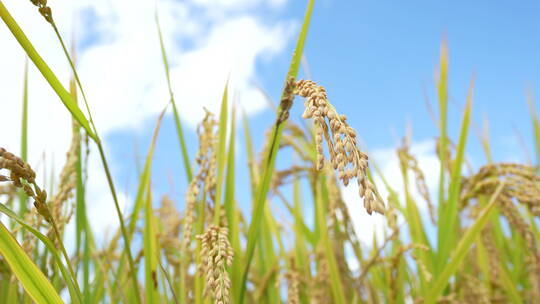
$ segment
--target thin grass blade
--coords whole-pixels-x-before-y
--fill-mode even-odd
[[[501,183],[491,197],[490,201],[480,214],[473,224],[467,230],[460,240],[452,257],[438,276],[434,278],[434,282],[427,292],[424,303],[430,304],[435,303],[442,293],[450,278],[458,269],[472,245],[490,218],[492,213],[495,209],[497,200],[505,184]]]
[[[156,225],[153,213],[152,202],[151,188],[149,183],[147,188],[145,204],[145,221],[143,241],[144,244],[143,249],[145,260],[145,277],[146,303],[160,303],[159,296],[157,272],[159,257],[159,251],[157,245]]]
[[[62,303],[56,291],[49,281],[45,277],[39,268],[35,265],[1,222],[0,223],[0,252],[3,256],[34,301],[38,303]],[[70,292],[71,298],[74,303],[81,303],[81,295],[77,288],[75,279],[70,276],[68,271],[62,262],[62,258],[55,245],[44,235],[25,222],[16,214],[4,205],[0,203],[0,211],[16,221],[31,233],[41,240],[53,256],[57,266],[62,274]],[[38,287],[39,291],[31,290]],[[40,293],[46,293],[44,296]],[[45,298],[46,302],[42,302]],[[58,296],[58,302],[56,301]]]
[[[284,124],[279,118],[282,110],[281,106],[278,115],[278,119],[273,129],[270,141],[270,149],[265,157],[265,161],[262,180],[257,187],[257,191],[253,214],[249,228],[247,240],[245,265],[241,282],[241,287],[240,294],[237,298],[240,304],[244,303],[244,298],[246,290],[247,277],[255,250],[256,243],[262,218],[267,195],[271,179],[274,169],[278,146],[280,142]],[[314,1],[312,0],[308,3],[302,27],[292,59],[289,71],[285,80],[286,83],[290,77],[296,78],[299,68],[312,14]],[[285,97],[285,89],[281,95]]]
[[[169,66],[166,51],[164,44],[161,28],[159,21],[159,15],[156,8],[155,19],[157,28],[164,67],[169,91],[170,99],[172,106],[175,123],[178,139],[180,146],[182,155],[182,159],[184,164],[184,168],[188,182],[191,182],[192,176],[192,169],[190,163],[182,125],[178,110],[172,89],[169,70]]]
[[[461,169],[464,161],[465,149],[471,117],[473,98],[474,78],[471,82],[467,98],[466,107],[463,116],[459,140],[456,150],[456,156],[452,167],[450,184],[447,203],[442,206],[444,216],[439,218],[437,268],[439,271],[446,262],[455,243],[455,237],[457,233],[457,225],[459,225],[458,203],[461,186]]]
[[[228,113],[228,79],[223,93],[222,99],[218,129],[218,136],[217,159],[217,173],[216,196],[214,215],[213,221],[214,225],[219,226],[219,223],[221,215],[223,188],[224,171],[225,165],[227,159],[226,155],[226,151],[227,131],[228,125],[227,121]]]

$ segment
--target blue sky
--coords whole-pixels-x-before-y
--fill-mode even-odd
[[[476,73],[474,117],[478,123],[484,114],[490,119],[494,144],[501,148],[500,158],[506,157],[513,152],[504,148],[513,135],[513,125],[529,139],[530,130],[525,101],[525,89],[528,84],[533,90],[539,86],[540,46],[537,35],[539,4],[532,1],[515,3],[495,1],[321,1],[314,15],[310,38],[306,51],[314,79],[327,86],[333,103],[352,117],[359,117],[351,122],[372,148],[396,144],[389,128],[394,128],[399,136],[403,135],[403,127],[409,121],[414,125],[415,138],[422,139],[433,136],[436,132],[428,116],[424,101],[424,89],[432,103],[436,103],[434,91],[434,71],[437,65],[442,37],[447,36],[450,53],[449,91],[455,105],[463,105],[471,76]],[[450,123],[451,129],[456,130],[459,123],[459,108],[454,105]]]
[[[371,150],[375,150],[375,160],[393,162],[391,152],[404,134],[408,122],[413,126],[413,142],[422,142],[419,158],[421,162],[429,161],[434,146],[425,143],[434,139],[438,132],[429,114],[425,101],[427,96],[437,114],[437,101],[435,93],[435,73],[439,58],[441,41],[446,37],[450,55],[449,89],[451,98],[449,127],[455,141],[461,120],[461,111],[471,79],[475,75],[473,122],[467,155],[475,168],[486,162],[475,133],[486,117],[489,121],[493,153],[497,161],[525,160],[525,153],[520,145],[517,132],[521,133],[530,150],[532,146],[531,124],[525,100],[526,88],[535,89],[539,83],[537,72],[540,67],[540,49],[535,30],[540,22],[534,17],[538,4],[503,5],[494,3],[444,2],[426,2],[390,3],[378,1],[319,1],[316,5],[305,53],[312,79],[326,87],[331,100],[338,110],[349,117],[349,121]],[[161,190],[182,197],[183,177],[176,169],[181,167],[172,118],[165,120],[158,147],[155,166],[156,187]],[[263,59],[257,62],[256,79],[274,100],[278,100],[294,43],[292,38],[282,53],[270,60]],[[263,144],[263,133],[275,119],[270,109],[253,115],[250,120],[258,147]],[[277,18],[291,18],[300,22],[306,4],[295,1],[282,8],[282,13],[262,14],[266,23]],[[239,133],[239,183],[238,190],[244,190],[247,179],[243,149],[243,136]],[[132,139],[124,133],[111,134],[111,139],[131,153]],[[138,141],[140,155],[144,155],[152,131],[149,127]],[[301,100],[297,99],[292,118],[300,122]],[[289,163],[285,155],[277,164],[283,168]],[[245,201],[249,197],[245,191],[240,191],[240,199]],[[131,164],[126,163],[121,171],[127,173]],[[188,134],[188,141],[195,142],[194,134]],[[388,173],[397,168],[389,166]],[[195,149],[193,145],[189,147],[192,154]],[[170,183],[171,179],[175,181],[175,188]],[[434,169],[428,165],[426,170]],[[153,126],[153,120],[147,124]]]
[[[454,140],[458,131],[463,106],[471,77],[475,74],[473,124],[467,155],[476,167],[485,161],[474,131],[486,116],[489,120],[493,154],[497,160],[525,160],[525,154],[517,139],[516,131],[523,135],[528,147],[532,149],[531,125],[525,100],[526,88],[536,91],[540,84],[540,44],[538,37],[540,3],[533,1],[508,2],[496,1],[339,1],[321,0],[316,3],[305,51],[312,79],[325,86],[331,101],[340,113],[345,113],[363,141],[381,162],[392,162],[391,151],[405,133],[405,127],[409,122],[414,130],[413,142],[418,143],[421,161],[430,157],[429,143],[438,133],[425,105],[426,96],[437,111],[434,81],[442,38],[447,37],[450,57],[449,75],[450,111],[449,127]],[[216,109],[225,79],[231,70],[243,104],[248,110],[256,145],[261,147],[265,130],[274,122],[274,116],[253,87],[254,83],[261,85],[274,100],[278,99],[307,1],[261,0],[191,0],[187,1],[160,1],[159,6],[175,82],[174,89],[187,125],[192,126],[203,105]],[[98,126],[103,129],[118,186],[130,196],[136,186],[135,146],[140,157],[145,155],[158,112],[167,101],[165,81],[156,42],[152,1],[134,1],[130,10],[124,9],[125,4],[107,0],[59,1],[51,4],[65,37],[70,37],[72,31],[78,33],[81,73],[90,93]],[[153,183],[157,193],[171,193],[182,202],[185,185],[172,117],[166,116],[156,151]],[[58,48],[49,41],[53,38],[31,7],[14,0],[7,0],[6,4],[37,46],[64,79],[68,78],[69,70]],[[11,47],[16,62],[0,61],[1,70],[14,72],[0,74],[5,83],[17,79],[4,89],[4,99],[19,100],[23,55],[2,27],[0,41]],[[54,138],[41,139],[39,127],[30,128],[36,142],[32,148],[36,159],[45,149],[62,156],[68,141],[60,133]],[[247,184],[243,153],[243,138],[240,134],[238,143],[239,191]],[[31,86],[39,88],[54,104],[58,103],[35,71],[31,75]],[[59,119],[47,122],[50,130],[61,130],[67,116],[60,106],[57,110]],[[192,127],[187,127],[190,155],[196,152],[196,139]],[[17,137],[2,133],[9,146],[18,147]],[[291,119],[300,120],[301,101],[297,100]],[[0,105],[19,112],[17,104],[0,101]],[[200,85],[207,78],[208,86]],[[287,165],[282,159],[277,165]]]
[[[434,138],[439,133],[429,116],[425,101],[426,95],[437,112],[434,75],[438,64],[441,40],[446,36],[450,53],[449,89],[451,97],[449,127],[455,138],[459,129],[461,111],[471,78],[475,75],[473,127],[469,144],[469,155],[479,162],[483,161],[482,152],[475,133],[476,128],[480,128],[484,117],[489,120],[494,155],[497,160],[524,159],[524,153],[519,145],[516,131],[521,132],[530,150],[532,146],[531,127],[526,102],[526,88],[535,89],[539,85],[540,51],[536,30],[540,24],[536,16],[540,6],[532,1],[513,5],[484,1],[475,2],[457,1],[450,3],[438,1],[383,2],[379,1],[318,1],[316,5],[306,48],[306,54],[312,79],[325,86],[332,102],[339,111],[346,114],[370,150],[394,147],[405,133],[406,123],[413,124],[414,140],[426,140]],[[269,61],[261,60],[257,65],[257,79],[274,100],[278,99],[293,46],[292,39],[282,54]],[[284,6],[282,16],[275,12],[264,19],[291,18],[301,21],[306,3],[295,1]],[[267,110],[252,117],[251,122],[256,134],[263,132],[273,121],[272,113]],[[165,127],[162,136],[174,142],[174,133],[171,125]],[[301,101],[297,100],[297,108],[301,108]]]

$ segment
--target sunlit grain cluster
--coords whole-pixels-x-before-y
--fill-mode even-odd
[[[440,169],[436,189],[430,188],[432,172],[424,171],[421,161],[412,151],[410,133],[396,149],[398,163],[392,177],[386,176],[359,146],[363,120],[337,112],[324,87],[310,80],[296,80],[314,2],[310,2],[273,122],[266,121],[269,130],[252,129],[250,117],[236,115],[238,104],[229,101],[228,87],[224,90],[219,114],[207,111],[191,138],[183,134],[183,109],[175,104],[164,41],[157,16],[157,26],[170,97],[159,118],[132,197],[127,196],[128,204],[121,206],[115,176],[110,169],[111,151],[106,150],[91,116],[91,103],[87,100],[72,57],[67,50],[46,0],[31,0],[55,32],[73,72],[69,92],[38,53],[0,0],[0,17],[73,117],[71,142],[59,175],[40,162],[28,161],[26,155],[38,155],[43,151],[22,134],[20,153],[0,148],[0,303],[179,303],[200,304],[259,303],[318,304],[397,303],[540,303],[540,187],[539,164],[494,162],[486,133],[480,138],[485,154],[485,163],[467,159],[468,128],[472,121],[472,88],[466,100],[458,138],[449,138],[447,110],[448,98],[448,53],[443,42],[436,84],[440,114],[434,125],[433,153]],[[162,120],[171,107],[183,165],[169,168],[185,178],[164,195],[156,196],[156,166],[152,166]],[[102,169],[110,192],[109,205],[98,212],[114,214],[118,222],[102,236],[96,226],[94,193],[87,193]],[[355,178],[364,207],[356,208],[357,195],[350,202],[343,191]],[[536,146],[540,146],[540,124],[532,105],[530,109]],[[370,100],[354,100],[369,116]],[[23,118],[21,134],[31,133],[33,127]],[[367,213],[379,226],[375,229],[363,220]],[[101,161],[100,168],[87,160],[93,153]],[[292,109],[303,110],[302,119],[291,118]],[[22,107],[25,116],[31,104],[25,96]],[[79,92],[86,109],[82,112],[77,101]],[[294,102],[296,96],[303,98],[304,104]],[[236,124],[241,116],[242,129]],[[52,128],[48,136],[57,136]],[[189,101],[194,108],[198,101]]]

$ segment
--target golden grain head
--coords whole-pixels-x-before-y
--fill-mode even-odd
[[[215,304],[221,303],[226,304],[230,303],[230,298],[231,282],[226,268],[231,266],[234,253],[228,239],[228,229],[224,227],[219,227],[211,224],[203,235],[196,236],[202,242],[202,250],[201,252],[202,262],[199,266],[199,271],[206,279],[206,284],[204,293],[211,296],[214,300]]]
[[[32,4],[38,7],[38,10],[40,14],[44,17],[46,21],[52,24],[53,24],[52,11],[50,7],[48,6],[47,5],[47,0],[30,0]]]
[[[327,145],[330,156],[330,162],[335,170],[337,170],[339,178],[346,187],[351,179],[356,178],[358,184],[360,197],[364,199],[364,207],[370,215],[374,211],[383,214],[385,209],[383,201],[377,193],[373,185],[368,178],[368,155],[360,150],[357,145],[356,135],[356,131],[348,125],[346,116],[339,114],[328,100],[325,88],[309,80],[300,80],[294,84],[292,93],[305,98],[303,118],[308,119],[313,119],[315,130],[315,140],[317,155],[316,166],[320,170],[324,167],[325,159],[323,151],[323,138]]]
[[[34,204],[39,214],[43,216],[49,223],[52,219],[51,214],[46,203],[47,201],[47,195],[46,191],[39,188],[35,182],[36,173],[31,168],[29,164],[25,162],[20,158],[0,147],[0,169],[5,169],[10,171],[9,181],[11,181],[15,187],[23,189],[27,195],[34,199]]]
[[[25,180],[29,183],[34,183],[36,175],[35,173],[28,164],[18,157],[2,148],[0,148],[0,169],[5,169],[11,172],[9,178],[17,187],[22,187],[22,183],[21,179]]]

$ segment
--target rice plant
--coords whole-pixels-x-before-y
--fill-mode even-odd
[[[0,0],[0,17],[72,116],[72,139],[65,163],[55,185],[38,185],[33,165],[28,162],[27,87],[25,77],[20,157],[0,148],[0,211],[6,218],[0,222],[0,303],[271,303],[540,303],[540,261],[538,219],[540,215],[540,178],[537,167],[526,164],[492,162],[487,135],[480,138],[489,162],[472,174],[464,174],[466,145],[469,139],[474,85],[471,81],[457,139],[448,137],[448,59],[446,43],[442,43],[437,85],[439,134],[436,146],[440,170],[438,193],[429,193],[425,176],[410,148],[408,137],[397,150],[404,187],[390,184],[359,143],[360,135],[348,124],[347,109],[337,109],[329,102],[333,90],[316,81],[297,79],[302,55],[307,39],[314,1],[309,1],[274,119],[268,123],[269,129],[262,151],[256,154],[248,120],[243,118],[246,161],[250,179],[248,185],[238,185],[235,172],[236,158],[235,133],[238,116],[229,99],[228,84],[224,83],[220,113],[207,111],[197,128],[197,142],[190,145],[196,152],[194,159],[189,158],[180,108],[176,104],[169,74],[169,64],[157,14],[156,20],[170,100],[158,119],[141,174],[132,208],[123,213],[119,206],[115,183],[84,88],[75,68],[74,58],[65,45],[54,19],[54,11],[45,0],[31,0],[45,20],[57,37],[58,47],[73,71],[68,89],[52,71]],[[180,202],[168,197],[154,198],[151,179],[152,164],[162,119],[169,112],[173,113],[184,173],[189,183]],[[116,212],[121,226],[104,247],[98,245],[88,219],[87,189],[88,152],[97,148],[111,193],[110,212]],[[353,225],[355,216],[346,206],[342,191],[352,181],[357,183],[366,213],[385,217],[384,239],[373,239],[373,244],[362,244]],[[252,188],[251,213],[241,210],[235,187]],[[74,252],[66,250],[66,226],[71,220],[76,222]],[[286,148],[293,152],[294,160],[290,168],[278,169],[276,163]],[[284,221],[268,207],[270,201],[281,204],[288,220]],[[290,118],[291,107],[303,109],[302,121]],[[531,100],[532,124],[537,132],[538,120]],[[437,232],[434,241],[427,237],[430,229]],[[420,203],[428,205],[427,213],[419,210]],[[540,141],[540,133],[535,132],[537,146]]]

